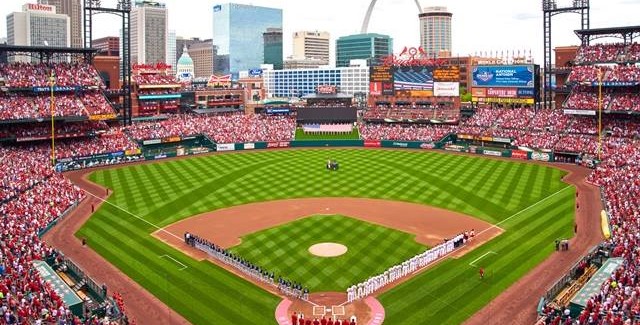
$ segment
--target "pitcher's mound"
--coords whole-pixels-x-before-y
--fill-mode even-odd
[[[323,243],[315,244],[309,247],[309,252],[314,255],[322,257],[334,257],[342,255],[346,253],[348,249],[345,245],[334,243],[326,242],[328,243]]]

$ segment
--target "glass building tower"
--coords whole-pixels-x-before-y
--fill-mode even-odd
[[[264,60],[265,55],[264,33],[273,28],[282,29],[283,14],[281,9],[239,4],[229,3],[225,4],[218,4],[213,6],[213,46],[217,48],[217,55],[214,62],[214,73],[219,74],[232,74],[234,79],[237,79],[239,71],[259,68]]]
[[[368,65],[376,65],[379,59],[392,54],[393,49],[392,38],[386,35],[372,33],[358,34],[340,37],[336,42],[336,67],[348,67],[351,59],[363,59],[367,60]]]

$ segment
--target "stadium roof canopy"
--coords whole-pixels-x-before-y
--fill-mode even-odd
[[[601,28],[578,30],[574,31],[577,36],[584,42],[586,40],[591,40],[601,38],[609,37],[613,37],[622,38],[625,43],[631,43],[635,37],[640,37],[640,26],[624,26],[622,27],[615,27]]]

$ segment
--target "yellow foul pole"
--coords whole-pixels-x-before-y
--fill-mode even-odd
[[[53,69],[49,78],[50,92],[50,100],[51,122],[51,164],[55,167],[56,158],[55,149],[55,127],[54,123],[55,109],[54,103],[55,103],[54,97],[55,75]]]
[[[597,152],[598,160],[601,160],[602,144],[602,72],[601,68],[598,68],[598,148]]]

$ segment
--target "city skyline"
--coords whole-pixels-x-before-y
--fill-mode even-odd
[[[445,5],[454,16],[452,23],[453,55],[463,56],[476,53],[532,52],[536,63],[542,64],[542,14],[540,1],[528,1],[508,2],[493,0],[474,2],[460,0],[440,1],[423,1],[421,7]],[[233,1],[237,3],[278,8],[283,9],[284,58],[293,54],[291,33],[301,30],[327,30],[331,35],[331,55],[333,60],[335,53],[335,40],[339,37],[358,33],[370,0],[346,1],[328,0],[318,4],[312,11],[309,3],[304,1],[294,2],[282,0],[254,0],[250,1]],[[372,15],[369,27],[370,32],[390,35],[394,40],[394,53],[399,52],[405,46],[420,46],[418,13],[414,1],[408,0],[378,1]],[[169,13],[169,29],[176,30],[177,35],[185,38],[196,37],[203,39],[212,38],[212,13],[214,5],[229,2],[204,0],[190,0],[188,7],[176,0],[165,0]],[[640,12],[640,0],[591,0],[591,28],[639,25],[634,15],[616,15],[620,13]],[[561,15],[553,18],[553,35],[552,46],[578,45],[579,41],[573,32],[580,24],[578,15]],[[118,35],[118,17],[98,14],[94,19],[94,38]],[[28,1],[11,0],[7,5],[0,7],[0,12],[5,17],[12,12],[20,11],[24,3],[36,3],[36,0]],[[104,7],[115,7],[116,0],[102,0]],[[0,37],[6,37],[6,24],[0,24]],[[559,5],[569,5],[572,0],[558,0]]]

